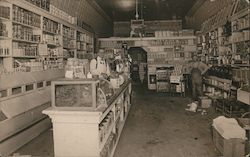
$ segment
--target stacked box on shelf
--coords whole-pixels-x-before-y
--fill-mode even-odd
[[[249,83],[250,73],[249,68],[245,67],[247,68],[234,68],[233,71],[233,79],[236,81],[240,81],[238,82],[242,81],[247,83],[248,81]]]
[[[63,40],[63,47],[66,48],[71,49],[75,49],[76,47],[76,42],[70,38],[64,37]]]
[[[245,16],[241,18],[240,18],[237,20],[232,22],[232,25],[233,31],[237,31],[249,28],[250,26],[250,22],[249,17],[250,19],[250,14],[249,14]]]
[[[75,30],[69,27],[65,26],[63,26],[63,35],[69,38],[75,39]]]
[[[76,47],[75,31],[75,30],[69,27],[63,26],[63,33],[62,31],[63,35],[63,46],[64,48],[75,49]]]
[[[179,36],[179,32],[177,31],[155,31],[155,36],[156,38],[160,37],[158,38],[165,37],[172,37]]]
[[[18,39],[26,41],[37,42],[41,41],[40,40],[40,35],[34,35],[33,33],[33,29],[32,29],[28,27],[23,26],[18,24],[13,24],[13,35],[12,35],[14,39]]]
[[[1,17],[6,19],[10,19],[10,7],[4,6],[0,6],[0,19]]]
[[[46,31],[56,34],[60,34],[61,30],[61,28],[58,22],[53,21],[45,17],[43,17],[43,30]]]
[[[41,71],[43,70],[43,66],[42,62],[41,62],[34,60],[30,60],[16,59],[14,62],[14,67],[16,72],[22,70],[20,71],[26,72]]]
[[[22,57],[26,56],[33,57],[38,56],[38,54],[37,45],[35,44],[24,43],[16,42],[11,43],[13,44],[13,54],[14,58],[16,56]]]
[[[0,38],[1,36],[4,37],[8,37],[8,33],[7,26],[4,22],[3,24],[0,20]]]
[[[111,128],[114,123],[115,117],[114,118],[114,113],[111,111],[106,117],[99,125],[99,133],[100,143],[102,146],[103,142],[107,142],[103,140],[105,139],[105,137],[106,139],[108,135],[109,137],[109,132],[110,132],[112,128]]]
[[[75,17],[70,16],[69,14],[60,9],[59,9],[56,7],[52,5],[50,5],[50,13],[55,16],[68,22],[72,24],[76,24],[77,22],[77,18]]]
[[[110,157],[115,146],[116,142],[116,137],[117,135],[113,133],[112,132],[108,139],[106,144],[103,149],[100,153],[100,157]]]
[[[0,40],[0,56],[10,56],[11,55],[10,48],[11,45],[9,45],[9,41],[4,40]]]
[[[239,117],[246,112],[247,112],[247,107],[241,103],[237,101],[234,99],[217,99],[215,109],[221,113],[225,116],[230,117]]]
[[[83,51],[87,50],[87,46],[84,42],[78,41],[77,42],[77,50]]]
[[[44,34],[42,36],[42,42],[49,44],[55,45],[56,46],[57,45],[61,45],[60,41],[60,37],[58,35]]]
[[[39,28],[40,28],[41,24],[41,18],[40,18],[41,16],[29,11],[28,11],[24,9],[14,5],[13,8],[13,21],[28,25],[33,26]]]
[[[87,44],[86,47],[87,52],[93,52],[93,45],[91,44]]]
[[[77,32],[77,43],[76,47],[77,45],[77,50],[82,51],[86,51],[87,50],[86,37],[87,35],[83,33],[79,32]]]
[[[25,0],[27,1],[34,5],[36,5],[36,6],[41,8],[47,11],[51,10],[50,9],[50,0]]]

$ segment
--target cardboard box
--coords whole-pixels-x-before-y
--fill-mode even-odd
[[[213,141],[216,147],[220,152],[223,156],[224,157],[244,157],[245,151],[245,140],[237,138],[229,139],[224,139],[214,127],[213,128]]]
[[[210,108],[212,104],[212,100],[210,98],[206,97],[199,97],[199,101],[201,105],[201,108]]]

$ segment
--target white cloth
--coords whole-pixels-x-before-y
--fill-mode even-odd
[[[97,60],[96,59],[92,59],[90,62],[90,71],[92,75],[99,75],[97,69]]]
[[[244,129],[240,127],[237,121],[233,118],[227,118],[223,116],[219,116],[213,120],[213,124],[212,124],[214,128],[218,131],[223,138],[228,139],[237,138],[246,140],[246,133]]]
[[[98,55],[97,60],[97,70],[100,76],[101,73],[106,73],[107,68],[106,65],[105,60],[104,60],[100,57]]]
[[[92,75],[99,75],[103,73],[106,73],[107,72],[107,68],[105,60],[104,60],[100,57],[98,55],[97,59],[92,59],[90,63],[90,71]]]

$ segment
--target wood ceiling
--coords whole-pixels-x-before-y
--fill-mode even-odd
[[[176,17],[178,19],[184,19],[184,18],[187,13],[195,3],[198,0],[138,0],[138,5],[140,17],[144,18],[146,20],[168,20],[172,19]],[[131,19],[135,19],[135,7],[136,9],[135,1],[137,0],[95,0],[114,21],[130,21]]]

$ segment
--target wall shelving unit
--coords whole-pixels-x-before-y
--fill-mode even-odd
[[[0,1],[0,5],[4,11],[4,12],[0,14],[0,26],[1,30],[0,39],[0,55],[3,65],[7,72],[14,72],[16,67],[14,65],[15,60],[23,62],[28,61],[37,57],[40,58],[47,58],[47,59],[51,57],[55,58],[59,58],[78,57],[83,58],[84,54],[93,54],[94,33],[88,31],[83,28],[79,27],[74,20],[69,21],[53,15],[42,6],[40,7],[34,5],[28,1],[16,0],[3,0],[5,1]],[[87,43],[88,47],[92,47],[82,51],[77,51],[76,47],[77,43],[76,37],[78,32],[83,33],[84,41],[88,41]],[[35,55],[29,55],[29,51],[33,51]]]
[[[237,65],[241,64],[243,66],[249,66],[250,51],[249,46],[250,48],[250,30],[249,32],[250,24],[250,13],[249,8],[247,2],[242,0],[238,0],[231,3],[228,3],[222,10],[215,14],[205,21],[202,25],[201,33],[199,33],[198,38],[198,43],[201,47],[201,51],[199,55],[201,60],[209,64],[216,65]],[[222,17],[228,17],[226,18],[220,18]]]
[[[74,38],[73,42],[76,42],[76,32],[80,32],[84,34],[88,37],[93,45],[94,33],[76,25],[73,20],[64,19],[51,13],[48,8],[41,5],[39,7],[25,0],[0,0],[0,86],[0,128],[1,132],[0,137],[0,154],[6,157],[50,127],[51,122],[46,116],[42,114],[42,111],[50,106],[50,86],[52,80],[64,77],[64,61],[68,56],[68,49],[63,49],[63,27],[70,28],[74,34]],[[71,56],[76,57],[76,49],[74,49]],[[88,52],[93,55],[93,50]],[[86,52],[80,52],[83,54]]]

